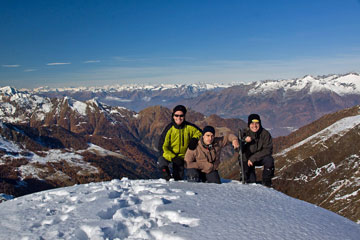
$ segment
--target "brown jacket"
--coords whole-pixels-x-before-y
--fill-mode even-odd
[[[198,144],[195,150],[188,149],[185,155],[185,168],[193,168],[198,169],[205,173],[209,173],[213,171],[218,169],[220,162],[220,153],[222,148],[227,144],[238,138],[233,134],[229,134],[222,137],[216,137],[214,140],[211,148],[205,146],[202,141],[202,137],[198,142]]]

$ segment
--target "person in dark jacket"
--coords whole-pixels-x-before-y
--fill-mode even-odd
[[[262,127],[261,122],[260,116],[257,114],[250,114],[248,117],[248,128],[243,131],[243,135],[241,137],[245,142],[243,149],[243,155],[245,179],[247,183],[255,183],[256,181],[255,166],[264,166],[262,177],[262,184],[266,186],[271,187],[272,183],[272,178],[274,175],[274,160],[272,156],[273,147],[271,134],[267,130]]]
[[[193,182],[197,182],[201,181],[211,183],[221,183],[219,173],[218,175],[218,170],[220,163],[220,153],[223,147],[231,142],[235,149],[239,147],[239,143],[238,139],[235,135],[230,133],[225,136],[219,137],[215,137],[215,131],[214,127],[210,126],[206,126],[202,132],[202,136],[195,146],[190,146],[186,152],[185,157],[185,164],[187,171],[187,177],[188,181]]]
[[[160,152],[160,156],[158,159],[158,166],[164,179],[169,180],[172,176],[176,180],[184,180],[184,157],[190,141],[192,138],[199,139],[202,134],[200,128],[193,124],[186,121],[185,117],[187,110],[183,105],[178,105],[173,109],[172,118],[172,122],[166,126],[162,133],[159,141],[158,148]],[[169,167],[170,164],[172,164],[172,175],[171,175]]]

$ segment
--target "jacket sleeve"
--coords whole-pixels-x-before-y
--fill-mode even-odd
[[[253,154],[249,159],[253,163],[260,160],[264,157],[272,154],[273,147],[271,134],[263,131],[263,134],[261,136],[261,144],[262,142],[261,150]]]
[[[237,139],[237,138],[234,134],[230,133],[220,138],[219,144],[221,148],[225,146],[229,143],[233,143],[231,142]]]
[[[171,161],[172,158],[176,156],[168,147],[170,144],[168,136],[168,134],[172,126],[172,124],[168,124],[164,130],[163,131],[159,140],[158,146],[158,150],[160,154],[160,156],[163,156],[166,160]]]
[[[191,168],[198,169],[199,167],[196,161],[196,149],[194,150],[187,149],[184,159],[185,163],[185,167],[187,168]]]
[[[190,123],[188,123],[191,127],[192,125],[191,138],[195,138],[200,139],[201,135],[202,137],[202,133],[201,129],[194,124]]]

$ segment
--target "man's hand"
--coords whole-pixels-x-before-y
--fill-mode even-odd
[[[248,161],[248,166],[251,167],[253,166],[253,164],[249,159]]]
[[[246,142],[249,143],[252,141],[251,137],[249,136],[248,135],[245,139]]]
[[[232,141],[232,144],[234,148],[235,149],[239,148],[240,144],[239,146],[239,141],[236,139]]]
[[[191,138],[189,142],[188,148],[191,150],[195,150],[198,144],[198,141],[200,141],[196,138]]]

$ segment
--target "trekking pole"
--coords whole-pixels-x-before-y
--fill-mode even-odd
[[[241,170],[242,185],[243,184],[245,184],[245,178],[243,162],[243,146],[242,131],[243,130],[239,129],[239,155],[238,160],[240,164]]]

